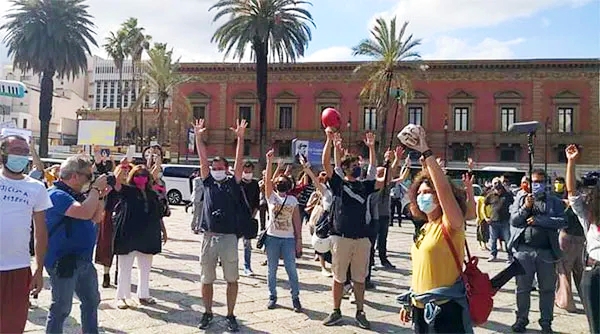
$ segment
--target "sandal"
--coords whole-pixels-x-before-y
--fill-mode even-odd
[[[140,298],[139,300],[140,304],[145,305],[155,305],[157,303],[155,299],[151,297],[147,298]]]
[[[120,309],[128,309],[129,307],[125,299],[121,299],[117,301],[117,308]]]

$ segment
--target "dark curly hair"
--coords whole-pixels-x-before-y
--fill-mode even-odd
[[[428,172],[424,171],[420,171],[414,178],[408,193],[410,201],[410,211],[412,216],[417,219],[422,220],[427,220],[426,214],[419,209],[417,203],[416,199],[418,194],[418,191],[422,183],[426,183],[430,188],[435,189],[433,182]],[[453,194],[459,205],[464,216],[467,210],[466,199],[466,191],[458,186],[448,177],[448,181],[450,184]]]

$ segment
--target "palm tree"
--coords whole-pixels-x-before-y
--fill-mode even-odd
[[[42,74],[40,93],[39,109],[40,131],[40,140],[39,155],[46,158],[48,154],[48,143],[49,127],[52,114],[52,105],[54,84],[53,80],[55,75],[69,79],[87,71],[87,55],[91,54],[89,44],[97,46],[92,29],[94,25],[91,21],[92,17],[88,12],[88,5],[84,4],[85,0],[12,0],[12,10],[4,18],[8,20],[0,29],[7,32],[3,42],[8,48],[8,55],[13,57],[13,66],[24,71],[32,70],[36,74]]]
[[[119,120],[118,124],[119,131],[117,135],[118,137],[118,142],[121,143],[123,136],[123,73],[123,67],[125,56],[125,46],[126,34],[122,29],[116,32],[118,33],[111,32],[109,37],[106,38],[106,42],[103,46],[108,55],[112,58],[115,65],[119,73],[119,86],[118,90],[119,102]]]
[[[156,103],[159,115],[158,134],[158,139],[159,143],[164,143],[165,135],[164,112],[166,102],[171,99],[174,89],[179,85],[188,80],[178,73],[179,67],[179,60],[173,61],[173,50],[167,50],[167,44],[161,43],[156,43],[148,52],[150,60],[142,65],[143,80],[147,83],[142,89],[138,99],[132,107],[134,109],[142,105],[147,95],[157,97]]]
[[[136,94],[136,81],[138,72],[135,69],[140,67],[143,52],[149,50],[151,38],[151,36],[145,34],[145,28],[138,26],[138,19],[131,17],[121,25],[121,29],[126,36],[125,41],[125,55],[132,58],[132,91],[137,95],[137,99],[140,99],[140,94],[142,87],[141,80]],[[137,130],[142,139],[141,144],[143,147],[144,141],[144,135],[143,112],[144,104],[140,103],[140,126]],[[130,112],[135,113],[135,109],[130,106]]]
[[[233,52],[233,57],[241,61],[245,55],[247,46],[251,45],[251,55],[256,64],[256,78],[257,94],[259,102],[259,144],[260,148],[259,165],[263,168],[265,164],[266,142],[266,122],[268,71],[269,51],[272,59],[281,62],[293,62],[304,55],[307,46],[312,37],[310,25],[315,26],[310,12],[301,6],[311,5],[310,1],[296,0],[219,0],[210,10],[217,10],[213,23],[225,16],[229,16],[229,20],[219,27],[214,34],[211,41],[216,43],[220,52],[225,52],[225,58]]]
[[[366,79],[366,83],[360,93],[361,97],[369,102],[378,111],[377,118],[380,122],[379,129],[379,155],[383,157],[383,152],[387,149],[386,145],[387,125],[388,114],[391,107],[391,87],[399,88],[402,93],[400,103],[405,104],[412,95],[410,79],[404,73],[397,71],[397,67],[400,62],[420,59],[420,54],[412,49],[422,44],[420,39],[413,40],[413,35],[404,38],[408,22],[405,22],[399,32],[397,31],[396,16],[389,21],[379,17],[371,31],[371,38],[362,40],[357,46],[353,47],[353,54],[371,57],[374,61],[362,64],[355,69],[355,73],[363,75]]]

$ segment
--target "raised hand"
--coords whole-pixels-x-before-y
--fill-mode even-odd
[[[441,168],[445,168],[445,161],[442,159],[438,157],[437,159],[436,157],[436,161]]]
[[[284,163],[283,159],[279,159],[277,163],[277,169],[283,169],[285,165],[285,161]],[[272,149],[271,151],[273,151]]]
[[[266,154],[266,161],[270,163],[271,162],[273,161],[274,155],[274,149],[270,149]]]
[[[246,130],[248,124],[246,120],[244,119],[240,120],[236,120],[236,127],[234,127],[229,128],[236,133],[237,138],[243,138],[245,134],[245,130]]]
[[[410,156],[411,155],[407,155],[406,159],[405,160],[405,165],[408,167],[410,167],[412,162]]]
[[[462,175],[462,181],[466,190],[473,187],[474,181],[474,175],[472,174],[470,175],[465,173],[465,174]]]
[[[328,127],[324,129],[327,139],[334,141],[336,132],[330,127]]]
[[[467,157],[467,167],[469,170],[473,170],[474,169],[474,165],[475,165],[473,160],[470,156],[468,159]]]
[[[391,159],[395,157],[395,152],[391,150],[387,150],[384,154],[384,161],[390,161]]]
[[[572,161],[578,158],[579,154],[579,151],[576,145],[572,144],[571,144],[567,146],[565,150],[566,159]]]
[[[365,140],[364,141],[367,147],[371,148],[375,146],[375,134],[371,132],[367,132],[365,136]]]
[[[397,159],[401,159],[404,154],[404,149],[401,145],[397,145],[395,149],[395,156]]]
[[[196,122],[194,123],[193,121],[192,125],[194,129],[194,134],[199,137],[203,135],[206,130],[205,125],[205,120],[203,119],[198,119],[194,121]]]

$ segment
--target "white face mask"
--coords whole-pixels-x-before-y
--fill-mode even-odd
[[[242,173],[242,177],[243,179],[248,181],[252,180],[253,174],[251,173],[244,173],[246,172]]]
[[[225,179],[227,175],[225,170],[211,170],[210,172],[212,177],[217,181],[221,181]]]

